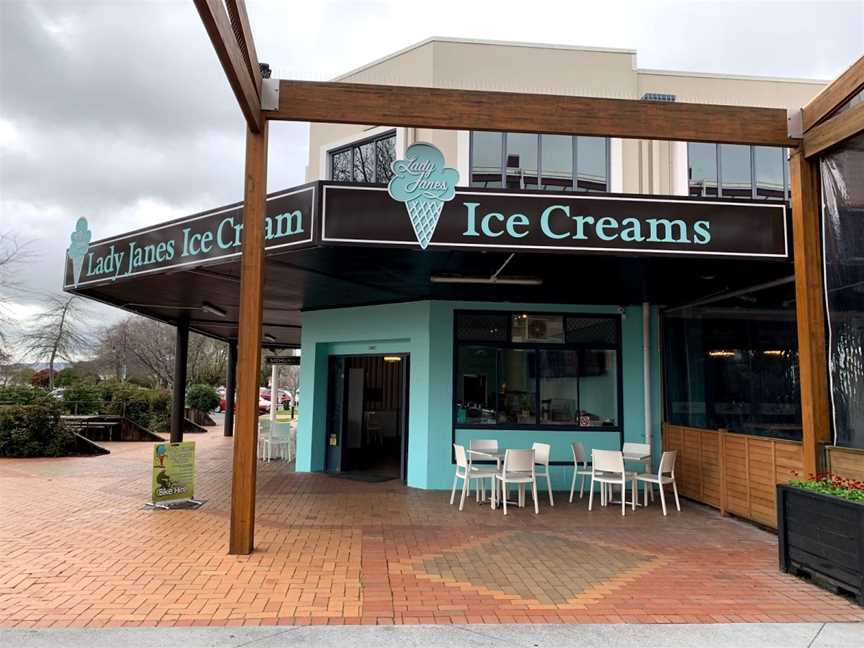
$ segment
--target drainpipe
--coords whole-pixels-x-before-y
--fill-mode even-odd
[[[279,365],[274,362],[271,372],[271,388],[270,392],[271,396],[270,403],[270,409],[269,418],[271,422],[271,429],[275,428],[277,412],[279,404],[278,381],[278,371]]]
[[[651,353],[650,330],[651,311],[649,302],[642,302],[642,333],[643,351],[644,421],[644,432],[645,442],[649,447],[649,454],[653,459],[652,426],[652,417],[651,396],[652,392],[651,377]],[[653,460],[649,459],[649,473],[652,469]]]

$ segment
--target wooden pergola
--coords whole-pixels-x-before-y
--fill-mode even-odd
[[[246,555],[254,549],[254,535],[257,428],[264,271],[264,230],[269,124],[271,120],[363,124],[462,130],[481,130],[778,146],[791,149],[790,175],[803,434],[802,439],[805,472],[816,472],[821,463],[822,446],[830,441],[829,403],[820,221],[819,154],[864,130],[864,102],[836,113],[848,99],[864,88],[864,56],[791,118],[784,109],[497,92],[361,84],[263,79],[244,0],[194,0],[247,124],[237,372],[238,395],[234,446],[229,553]]]

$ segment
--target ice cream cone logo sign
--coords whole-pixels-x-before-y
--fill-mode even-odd
[[[435,146],[425,143],[415,143],[407,149],[405,159],[395,161],[390,165],[394,174],[388,185],[388,193],[394,199],[405,203],[417,240],[422,249],[426,249],[434,234],[444,203],[453,199],[459,178],[457,169],[445,167],[443,154]]]
[[[67,253],[72,263],[74,285],[77,287],[80,280],[82,270],[85,257],[88,251],[92,235],[88,227],[87,219],[82,217],[76,223],[75,229],[70,237],[70,244]]]

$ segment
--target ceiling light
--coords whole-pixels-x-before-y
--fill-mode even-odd
[[[721,350],[714,350],[708,352],[708,357],[723,358],[736,357],[736,351]]]
[[[454,284],[503,285],[542,285],[542,279],[533,277],[485,277],[481,276],[477,277],[465,276],[441,275],[433,275],[429,278],[432,283]]]
[[[224,318],[227,314],[225,310],[209,302],[203,301],[200,309],[216,316]]]
[[[392,363],[397,362],[401,362],[401,357],[399,356],[384,356],[383,358],[384,362]]]

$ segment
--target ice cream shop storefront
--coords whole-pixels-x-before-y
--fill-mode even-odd
[[[569,489],[572,467],[571,442],[580,441],[588,449],[620,449],[624,442],[650,443],[656,466],[662,447],[685,439],[663,436],[690,427],[737,430],[769,438],[800,439],[801,419],[798,389],[791,240],[785,202],[632,195],[563,193],[464,187],[435,146],[415,143],[394,163],[390,186],[316,182],[269,195],[264,226],[263,346],[274,349],[301,348],[301,385],[296,470],[350,472],[374,478],[400,478],[411,488],[449,489],[454,471],[453,443],[468,445],[471,439],[496,439],[501,447],[522,448],[539,441],[551,444],[553,488]],[[240,289],[242,215],[240,205],[231,205],[114,238],[91,242],[86,222],[80,221],[71,239],[65,289],[226,341],[236,350],[242,295]]]

